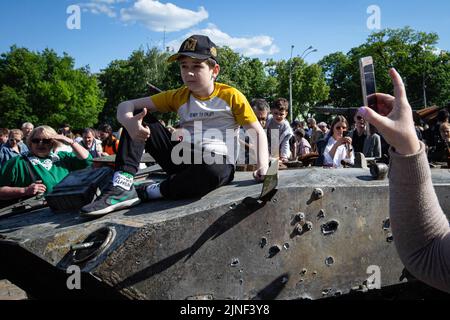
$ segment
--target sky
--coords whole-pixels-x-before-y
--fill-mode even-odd
[[[219,46],[227,45],[235,51],[252,58],[280,60],[302,55],[311,64],[329,54],[339,51],[346,53],[352,48],[364,43],[369,35],[380,28],[401,28],[407,25],[418,31],[438,33],[440,39],[437,45],[439,49],[450,50],[450,0],[315,0],[311,1],[297,0],[229,0],[225,1],[211,0],[176,0],[172,1],[152,0],[0,0],[0,53],[8,52],[12,44],[35,51],[51,48],[61,55],[65,52],[74,58],[76,68],[89,65],[91,72],[99,72],[115,59],[127,59],[133,51],[140,48],[157,47],[163,50],[178,50],[180,43],[191,34],[206,34]]]

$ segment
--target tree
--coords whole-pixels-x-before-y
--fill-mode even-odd
[[[320,66],[316,64],[308,65],[301,57],[295,57],[289,62],[283,60],[277,63],[276,72],[278,80],[278,91],[279,97],[289,98],[289,71],[291,67],[292,78],[293,118],[294,119],[301,115],[303,118],[307,118],[313,107],[319,103],[328,99],[329,89]]]
[[[172,89],[182,85],[178,66],[174,63],[167,63],[168,54],[158,51],[157,48],[151,48],[146,52],[142,49],[133,52],[127,60],[115,60],[110,63],[107,68],[103,70],[99,76],[100,84],[105,96],[106,100],[105,106],[100,116],[100,121],[109,123],[117,128],[116,112],[118,104],[123,101],[148,96],[155,93],[150,89],[149,84],[153,85],[162,90]],[[174,120],[176,117],[172,114],[160,116],[165,120]]]
[[[258,59],[254,58],[244,57],[233,51],[228,47],[221,47],[219,50],[219,62],[221,70],[217,81],[227,84],[236,88],[244,94],[248,100],[255,98],[264,98],[270,101],[274,99],[274,93],[276,90],[277,82],[275,77],[270,74],[270,69],[273,69],[273,61],[270,61],[265,64]]]
[[[449,94],[448,81],[450,75],[448,53],[444,51],[437,52],[436,44],[439,38],[436,33],[427,33],[415,31],[408,27],[400,29],[387,29],[371,34],[365,43],[352,49],[345,55],[339,52],[331,54],[323,58],[319,63],[322,67],[330,89],[330,103],[338,107],[359,107],[362,103],[358,60],[365,56],[372,56],[374,60],[377,88],[378,92],[392,93],[392,83],[387,71],[391,67],[395,67],[400,73],[404,80],[409,100],[413,107],[420,108],[424,106],[425,95],[427,99],[427,105],[436,104],[444,105]]]
[[[79,129],[93,125],[103,105],[99,88],[95,76],[91,75],[87,68],[74,69],[74,59],[65,54],[61,58],[52,50],[46,49],[41,53],[32,52],[25,48],[19,48],[12,46],[10,51],[1,55],[0,60],[0,111],[1,115],[0,126],[13,128],[20,127],[21,123],[28,121],[36,125],[45,124],[57,128],[63,123],[69,123],[74,129]]]

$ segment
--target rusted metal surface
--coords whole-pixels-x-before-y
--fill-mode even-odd
[[[147,203],[93,220],[82,219],[75,211],[56,215],[47,208],[0,220],[0,256],[8,244],[14,244],[24,260],[38,257],[52,270],[64,273],[67,268],[74,263],[74,247],[83,250],[83,242],[103,241],[99,237],[88,238],[92,233],[103,228],[114,230],[114,235],[106,245],[95,247],[96,251],[88,260],[79,262],[83,277],[88,277],[102,285],[105,289],[131,299],[248,299],[318,299],[347,294],[353,290],[364,288],[370,275],[367,271],[370,266],[379,266],[381,273],[381,285],[385,287],[400,283],[403,267],[396,253],[388,219],[388,180],[373,180],[368,169],[335,169],[307,168],[280,172],[277,191],[263,201],[256,201],[261,191],[261,184],[254,184],[251,173],[237,172],[234,183],[216,190],[199,200],[161,201]],[[450,173],[446,170],[433,170],[433,181],[442,207],[448,213],[450,208]],[[65,287],[64,277],[52,277],[48,271],[46,283],[59,282],[59,288]]]

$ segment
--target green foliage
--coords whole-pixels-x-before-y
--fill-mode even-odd
[[[372,56],[374,60],[377,86],[377,91],[392,94],[392,84],[388,72],[389,67],[395,67],[400,73],[404,80],[409,100],[413,107],[421,108],[424,104],[423,88],[426,88],[427,105],[435,104],[442,106],[448,102],[450,69],[448,52],[443,51],[438,54],[436,46],[438,39],[437,34],[414,31],[408,27],[401,29],[387,29],[371,34],[365,43],[358,47],[353,48],[345,55],[339,52],[324,57],[319,63],[323,68],[330,90],[330,103],[338,107],[359,107],[362,103],[358,60],[365,56]]]
[[[167,62],[168,54],[159,52],[155,47],[146,51],[141,49],[133,52],[127,60],[115,60],[110,63],[107,68],[103,70],[99,76],[100,84],[106,99],[105,106],[99,118],[101,122],[107,122],[111,124],[115,127],[119,125],[116,119],[116,112],[118,104],[123,101],[149,96],[155,93],[150,89],[149,84],[153,85],[162,90],[172,89],[182,85],[178,65],[175,63],[170,64]],[[175,116],[168,114],[161,117],[165,120],[175,119]]]
[[[219,48],[219,62],[221,70],[217,81],[227,84],[236,88],[244,94],[248,100],[255,98],[264,98],[270,101],[274,99],[277,82],[275,78],[269,74],[268,70],[272,67],[271,63],[267,64],[262,63],[259,59],[253,59],[237,54],[227,47]]]
[[[69,123],[74,129],[79,129],[93,125],[103,105],[100,89],[98,87],[96,78],[88,73],[88,69],[74,69],[74,60],[66,54],[61,58],[52,50],[46,49],[41,53],[30,52],[26,49],[13,46],[10,51],[1,55],[0,62],[0,111],[1,117],[0,126],[12,128],[19,127],[23,122],[28,121],[36,125],[47,124],[57,129],[63,123]]]
[[[308,65],[304,60],[299,57],[296,57],[287,62],[283,60],[277,63],[275,71],[278,82],[277,92],[279,97],[283,97],[289,100],[289,83],[290,71],[292,80],[293,119],[299,118],[300,114],[303,118],[307,118],[309,113],[311,113],[311,108],[328,98],[329,88],[325,80],[322,69],[319,65],[315,64]]]

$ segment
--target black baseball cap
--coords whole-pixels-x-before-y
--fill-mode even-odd
[[[195,59],[204,60],[211,58],[217,62],[217,48],[215,44],[206,36],[202,35],[192,35],[182,43],[178,52],[167,59],[170,63],[182,56],[187,56]]]

